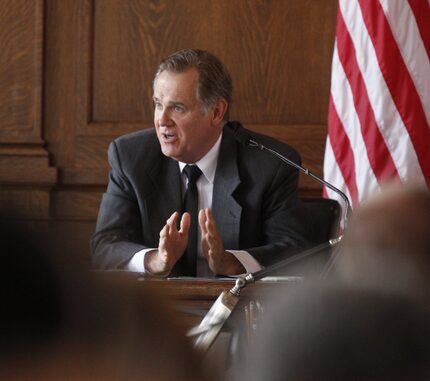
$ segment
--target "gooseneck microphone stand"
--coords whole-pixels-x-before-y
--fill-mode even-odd
[[[232,130],[235,137],[238,141],[244,145],[260,149],[260,150],[268,152],[287,164],[295,168],[306,175],[335,192],[341,197],[345,204],[344,217],[344,228],[346,228],[351,211],[351,204],[346,194],[336,187],[315,174],[308,169],[296,163],[272,149],[267,147],[253,139],[250,133],[242,126],[240,122],[234,121],[226,122],[226,126]]]

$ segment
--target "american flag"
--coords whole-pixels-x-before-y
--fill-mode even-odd
[[[331,90],[328,117],[328,131],[324,162],[324,179],[346,193],[354,208],[374,193],[378,192],[387,180],[430,187],[430,0],[339,0],[336,35],[332,66]],[[324,186],[323,192],[325,197],[338,199],[337,194]]]

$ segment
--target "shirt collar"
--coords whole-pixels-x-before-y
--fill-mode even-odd
[[[194,164],[198,166],[201,171],[208,181],[213,184],[215,175],[222,137],[222,132],[218,139],[211,149],[208,151],[206,155]],[[178,161],[181,173],[182,173],[183,168],[188,164]]]

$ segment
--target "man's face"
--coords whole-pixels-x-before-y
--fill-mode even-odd
[[[154,83],[154,92],[153,97],[155,106],[154,117],[154,123],[163,154],[176,160],[188,163],[194,163],[202,158],[211,148],[219,136],[222,125],[218,119],[214,117],[214,113],[212,107],[206,112],[197,98],[198,72],[193,67],[181,73],[176,73],[165,71],[158,75]]]

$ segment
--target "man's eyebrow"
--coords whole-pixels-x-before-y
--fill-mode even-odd
[[[185,104],[183,102],[177,101],[169,101],[168,104],[168,106],[181,106],[185,107]],[[160,99],[154,96],[153,97],[153,101],[156,102],[160,101]]]
[[[171,104],[175,106],[181,106],[185,107],[185,104],[182,102],[169,102],[169,104]]]

